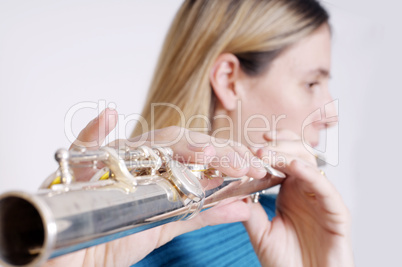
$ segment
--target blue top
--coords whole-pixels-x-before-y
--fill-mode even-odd
[[[208,226],[201,229],[178,236],[168,243],[155,250],[142,260],[134,265],[134,267],[151,266],[241,266],[261,266],[251,244],[247,233],[242,223],[223,224],[214,226]],[[270,220],[275,216],[275,207],[276,195],[261,195],[260,202],[267,213]]]

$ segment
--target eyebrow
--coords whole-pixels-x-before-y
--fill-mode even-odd
[[[319,69],[315,69],[308,72],[308,74],[317,74],[324,77],[331,78],[331,74],[330,74],[329,70],[322,68],[317,68]]]

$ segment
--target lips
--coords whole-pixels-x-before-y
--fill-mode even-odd
[[[314,148],[318,146],[319,144],[319,138],[318,138],[314,140],[305,140],[305,142],[309,145]]]
[[[319,144],[318,140],[317,142],[311,142],[311,147],[313,147],[313,148],[318,146]]]

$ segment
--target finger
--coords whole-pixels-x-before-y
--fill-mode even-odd
[[[244,167],[248,166],[248,170],[245,174],[246,176],[259,179],[264,178],[267,174],[263,161],[256,156],[247,147],[241,144],[233,142],[229,147],[234,151],[227,154],[232,157],[233,162],[232,167],[235,168],[234,170],[238,169],[244,166]]]
[[[162,129],[159,129],[151,132],[147,132],[139,136],[134,137],[127,140],[118,140],[112,144],[115,146],[133,148],[143,145],[152,147],[153,146],[170,147],[174,153],[174,159],[184,163],[208,164],[212,157],[216,155],[215,147],[211,143],[211,137],[201,133],[191,132],[184,128],[173,126]]]
[[[321,207],[326,211],[331,214],[348,214],[348,210],[344,204],[342,198],[339,193],[336,189],[326,177],[321,173],[319,169],[303,162],[299,160],[293,160],[287,170],[292,179],[297,179],[299,185],[298,188],[307,196],[313,195],[317,200]]]
[[[176,143],[169,146],[173,151],[173,159],[186,164],[202,164],[207,165],[216,154],[215,149],[212,144],[208,143],[193,145],[187,143],[182,140]],[[155,147],[155,142],[147,141],[137,141],[143,138],[141,135],[137,137],[131,138],[128,140],[121,139],[115,140],[107,145],[114,148],[122,148],[135,149],[141,146]],[[165,147],[165,144],[161,145],[163,143],[159,142],[158,143],[159,146]]]
[[[147,140],[154,144],[162,146],[170,146],[173,150],[179,161],[186,163],[192,163],[207,164],[216,169],[229,176],[238,177],[246,175],[256,178],[260,178],[265,177],[266,172],[261,163],[246,147],[230,141],[223,143],[219,140],[205,134],[190,131],[186,129],[178,127],[168,127],[168,128],[157,130],[151,133],[147,133],[129,140],[131,146],[137,145],[140,140]]]
[[[292,141],[301,140],[301,137],[293,131],[285,129],[279,129],[275,131],[271,131],[264,133],[264,135],[263,136],[266,141],[274,141],[278,140]]]
[[[300,158],[307,162],[308,162],[314,166],[317,166],[317,161],[315,156],[303,146],[303,144],[297,141],[280,141],[274,146],[267,146],[260,149],[256,151],[256,156],[262,159],[266,158],[270,160],[270,161],[274,161],[279,158],[286,154],[287,155],[293,155],[294,158]]]
[[[179,157],[179,161],[190,163],[204,164],[208,164],[217,156],[217,152],[215,146],[213,145],[211,137],[205,134],[194,132],[188,130],[183,128],[175,129],[179,133],[183,133],[178,141],[170,146]]]
[[[100,113],[97,117],[90,122],[88,124],[80,133],[77,138],[73,143],[70,148],[71,149],[78,147],[84,147],[89,150],[94,150],[99,149],[106,137],[115,127],[117,123],[117,111],[112,109],[107,108]]]
[[[283,172],[287,173],[290,165],[293,160],[302,160],[302,159],[294,155],[285,153],[284,152],[268,154],[268,155],[262,153],[265,153],[264,150],[259,150],[258,152],[257,150],[257,155],[264,163],[269,165],[275,169],[279,170]]]
[[[115,127],[117,123],[117,111],[108,108],[103,111],[84,128],[80,133],[77,138],[70,147],[70,149],[81,148],[83,147],[89,150],[94,150],[99,149],[106,137]],[[88,181],[93,176],[97,169],[89,168],[73,168],[75,179],[78,181]],[[101,167],[100,163],[97,167]]]
[[[87,251],[82,249],[82,250],[77,251],[63,255],[60,256],[55,258],[50,259],[43,265],[41,266],[46,267],[69,266],[84,266],[84,261],[86,252]]]
[[[245,146],[231,140],[226,140],[209,136],[201,133],[193,132],[187,130],[186,134],[186,138],[181,140],[184,143],[189,143],[189,147],[194,153],[197,147],[210,148],[214,148],[215,152],[213,156],[209,158],[208,162],[211,167],[220,171],[229,176],[238,177],[247,175],[247,176],[255,178],[262,178],[266,176],[266,171],[261,161]]]

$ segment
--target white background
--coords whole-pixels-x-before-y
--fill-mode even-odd
[[[35,191],[43,179],[57,167],[52,157],[58,147],[69,147],[70,143],[65,133],[65,124],[72,125],[74,135],[91,119],[97,115],[98,110],[89,108],[79,110],[72,118],[72,122],[65,122],[65,117],[70,109],[79,103],[84,102],[113,104],[125,116],[140,113],[164,35],[181,1],[177,0],[128,1],[50,1],[38,0],[34,1],[0,0],[0,193],[12,189]],[[339,163],[336,167],[326,166],[326,173],[341,193],[352,214],[353,220],[353,242],[357,266],[402,266],[401,252],[402,220],[400,215],[402,199],[400,192],[402,183],[399,171],[402,132],[399,124],[402,113],[400,101],[401,53],[402,43],[399,26],[402,22],[399,6],[390,1],[333,0],[324,2],[332,15],[333,37],[333,64],[331,89],[335,98],[339,100]],[[123,137],[132,131],[133,122],[113,133],[111,139]]]

